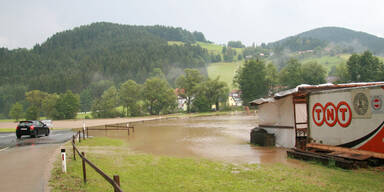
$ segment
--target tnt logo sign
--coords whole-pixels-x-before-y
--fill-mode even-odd
[[[313,106],[312,113],[312,118],[314,122],[317,126],[322,126],[324,123],[330,127],[331,127],[335,126],[337,122],[341,127],[346,127],[350,125],[352,118],[352,112],[350,106],[344,101],[342,101],[337,104],[337,107],[334,103],[330,102],[328,102],[324,107],[321,103],[317,103]]]

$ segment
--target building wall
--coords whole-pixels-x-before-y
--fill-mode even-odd
[[[276,142],[276,146],[282,147],[291,148],[295,146],[295,132],[294,128],[279,128],[276,126],[288,126],[294,127],[293,113],[293,109],[292,96],[288,96],[271,103],[266,103],[259,105],[258,112],[259,125],[268,125],[268,127],[260,127],[265,129],[269,133],[275,134]]]
[[[288,96],[271,103],[265,103],[261,105],[259,105],[258,112],[259,124],[264,125],[268,125],[289,126],[294,126],[293,113],[293,111],[292,96]]]

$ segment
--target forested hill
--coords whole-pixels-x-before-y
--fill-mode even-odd
[[[43,44],[34,46],[31,50],[23,49],[9,50],[4,48],[0,49],[0,91],[5,90],[12,93],[12,89],[28,90],[37,89],[44,91],[61,93],[70,90],[78,93],[97,81],[108,80],[116,84],[131,79],[141,83],[152,73],[155,68],[160,68],[170,81],[175,78],[186,68],[199,68],[204,70],[209,58],[208,52],[197,45],[191,45],[197,41],[207,41],[201,32],[190,32],[180,28],[160,26],[132,26],[101,22],[75,28],[71,30],[60,32],[47,39]],[[182,45],[168,45],[168,41],[179,41],[186,42]]]
[[[302,51],[312,49],[320,48],[324,48],[328,46],[338,46],[348,52],[359,52],[369,50],[376,54],[380,55],[384,55],[384,39],[364,32],[360,32],[344,28],[338,27],[323,27],[301,33],[297,35],[289,37],[273,43],[267,44],[270,46],[275,48],[284,49],[288,49],[292,51]]]

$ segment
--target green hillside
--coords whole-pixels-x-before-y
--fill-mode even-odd
[[[244,61],[237,61],[235,62],[227,62],[211,63],[207,68],[209,78],[213,79],[216,78],[218,77],[216,76],[220,76],[220,80],[221,80],[227,83],[228,86],[232,89],[233,89],[232,83],[235,73],[239,66],[241,66]]]
[[[384,39],[367,33],[361,32],[339,27],[323,27],[308,31],[268,44],[268,47],[274,49],[276,53],[286,50],[294,51],[315,50],[320,50],[326,48],[331,49],[340,53],[347,53],[362,52],[366,50],[370,50],[376,55],[384,55]]]
[[[144,82],[153,72],[155,68],[160,68],[171,84],[186,68],[199,68],[205,73],[206,65],[209,61],[208,51],[193,43],[206,40],[201,32],[189,32],[183,29],[163,26],[132,26],[101,22],[82,26],[55,34],[40,45],[36,45],[33,49],[21,49],[9,50],[5,48],[0,48],[0,114],[7,112],[13,103],[24,100],[24,92],[36,89],[50,93],[62,93],[68,90],[79,93],[91,87],[108,87],[112,85],[116,86],[128,79],[132,79],[140,83]],[[169,45],[167,41],[178,41],[186,43],[182,45]]]

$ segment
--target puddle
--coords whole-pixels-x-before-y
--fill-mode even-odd
[[[230,115],[188,118],[180,119],[169,119],[135,123],[135,132],[129,136],[127,131],[88,131],[91,136],[106,136],[114,138],[119,138],[127,141],[132,149],[136,151],[141,152],[158,155],[166,155],[180,157],[186,157],[207,158],[213,160],[217,160],[234,163],[290,163],[295,161],[291,159],[287,159],[286,153],[286,149],[282,148],[268,147],[261,147],[250,145],[249,140],[250,130],[256,126],[257,122],[254,115],[250,116],[239,113],[235,113]]]

